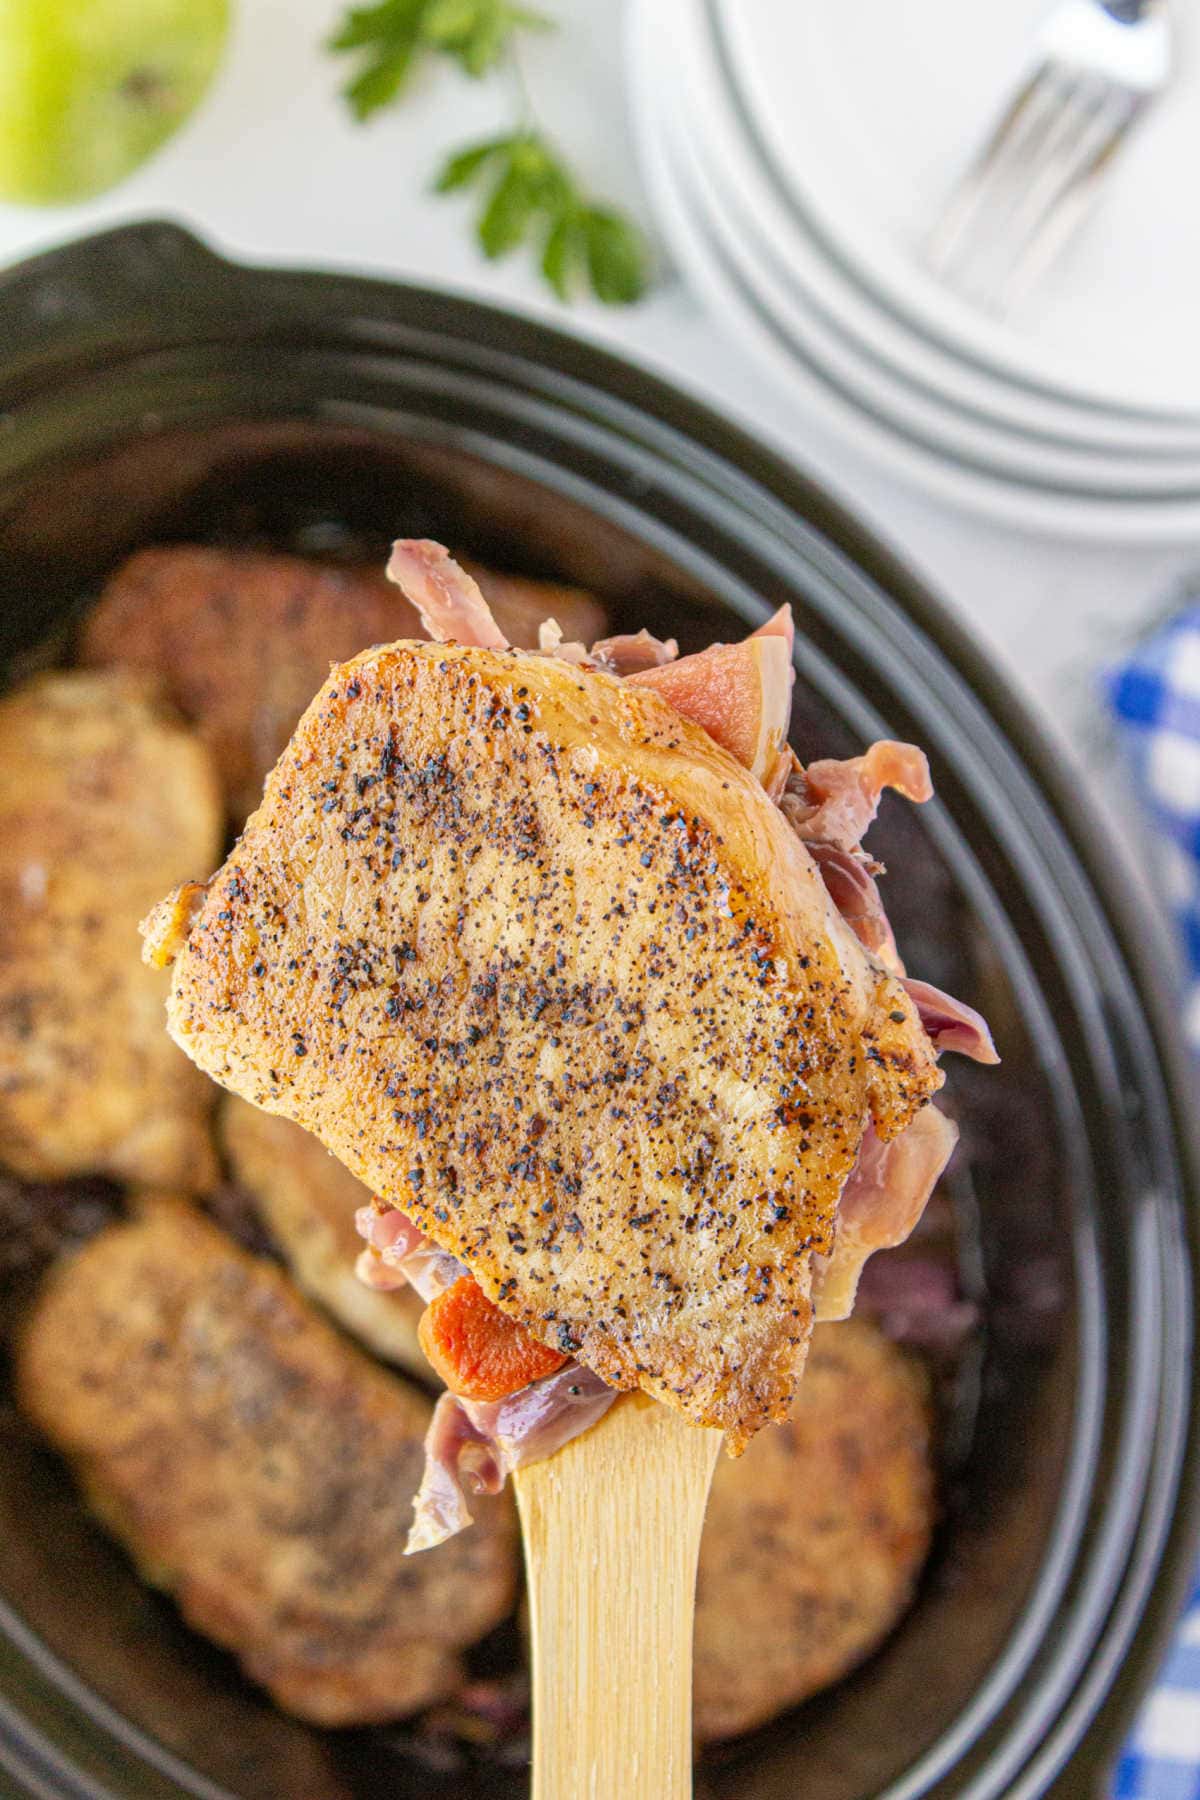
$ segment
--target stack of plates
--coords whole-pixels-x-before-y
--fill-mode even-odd
[[[794,395],[805,416],[826,419],[899,473],[950,499],[1026,527],[1127,540],[1175,540],[1200,532],[1200,244],[1189,187],[1200,164],[1200,85],[1183,50],[1181,72],[1113,165],[1096,211],[1017,316],[1002,320],[975,308],[936,281],[922,265],[919,246],[955,178],[1023,69],[1044,4],[1039,0],[964,6],[960,0],[910,0],[903,6],[856,0],[818,7],[786,0],[636,0],[631,31],[634,106],[645,168],[663,228],[680,263],[716,313]]]

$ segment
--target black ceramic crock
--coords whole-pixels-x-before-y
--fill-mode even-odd
[[[881,732],[928,747],[939,799],[920,812],[889,803],[876,842],[892,868],[888,898],[910,964],[986,1008],[1005,1056],[1000,1071],[953,1068],[950,1099],[964,1120],[971,1175],[959,1181],[987,1323],[973,1391],[964,1398],[939,1544],[914,1609],[880,1653],[850,1681],[701,1768],[697,1792],[711,1800],[909,1800],[1095,1793],[1163,1646],[1195,1551],[1196,1393],[1191,1364],[1198,1189],[1194,1103],[1158,978],[1162,949],[1118,877],[1112,845],[999,676],[934,600],[806,477],[660,382],[572,338],[459,298],[350,277],[230,266],[172,225],[125,228],[39,258],[0,279],[0,658],[11,675],[68,648],[73,616],[116,562],[141,543],[202,536],[325,549],[419,532],[525,572],[559,575],[597,588],[620,617],[702,645],[789,599],[799,620],[797,747],[842,752]],[[5,1414],[0,1446],[0,1789],[17,1796],[238,1796],[240,1800],[349,1800],[349,1796],[520,1795],[522,1771],[436,1775],[389,1732],[320,1734],[285,1720],[136,1580],[124,1558],[87,1520],[60,1468]]]

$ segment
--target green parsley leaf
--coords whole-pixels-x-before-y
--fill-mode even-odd
[[[500,61],[514,32],[519,29],[548,29],[552,23],[543,15],[505,0],[429,0],[424,18],[424,37],[428,44],[457,59],[467,75],[479,78]]]
[[[647,283],[647,255],[643,237],[634,223],[611,208],[583,202],[570,171],[547,140],[533,130],[467,147],[447,160],[439,174],[435,189],[444,193],[479,184],[484,193],[476,224],[477,238],[488,259],[497,259],[520,247],[536,229],[541,245],[541,274],[560,299],[569,300],[573,288],[586,278],[597,298],[608,304],[626,304],[640,297]]]
[[[423,15],[429,0],[380,0],[379,4],[349,10],[328,43],[328,48],[337,53],[364,51],[359,70],[341,91],[360,123],[397,98],[406,83],[421,41]]]
[[[541,261],[541,273],[561,301],[569,301],[573,281],[579,268],[582,243],[577,212],[572,208],[561,212],[552,224],[545,238]]]
[[[604,304],[626,304],[639,298],[647,286],[649,257],[637,224],[612,208],[585,198],[563,159],[535,128],[527,127],[464,147],[446,158],[435,179],[435,191],[444,194],[474,187],[481,196],[474,231],[485,254],[493,259],[507,255],[532,239],[540,247],[539,268],[547,284],[564,302],[584,282]],[[400,96],[413,69],[426,54],[444,54],[475,79],[485,74],[505,55],[515,32],[551,27],[551,19],[516,0],[375,0],[374,4],[350,6],[326,44],[333,53],[356,56],[357,69],[342,91],[358,120],[365,120]]]
[[[608,208],[589,206],[584,209],[580,224],[585,244],[589,280],[596,297],[606,305],[623,305],[633,303],[641,297],[647,286],[647,253],[642,234],[631,220]]]
[[[440,194],[448,193],[471,183],[489,161],[510,147],[513,140],[510,135],[483,141],[466,147],[447,158],[435,180],[434,191]]]
[[[437,52],[452,58],[472,77],[481,77],[502,58],[515,31],[525,29],[547,29],[551,23],[545,16],[510,0],[379,0],[373,5],[351,7],[326,43],[334,54],[359,53],[360,67],[342,91],[360,122],[399,97],[416,62],[424,53]]]
[[[416,18],[425,0],[381,0],[377,5],[350,8],[335,31],[327,41],[326,47],[333,51],[349,50],[372,45],[396,30],[400,21],[408,14]]]
[[[398,47],[384,56],[374,60],[343,88],[344,95],[359,122],[365,122],[372,114],[388,105],[395,99],[407,80],[413,59],[414,47]]]
[[[495,185],[478,219],[477,233],[480,244],[489,259],[496,259],[516,248],[524,239],[538,209],[539,199],[537,187],[511,161]]]

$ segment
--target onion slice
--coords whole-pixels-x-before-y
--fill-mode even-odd
[[[479,1494],[497,1494],[513,1470],[547,1457],[597,1423],[619,1395],[588,1369],[574,1363],[497,1402],[470,1402],[446,1392],[439,1398],[425,1441],[425,1470],[414,1504],[414,1521],[406,1546],[405,1555],[432,1548],[472,1523],[466,1490]]]
[[[433,640],[490,649],[506,649],[509,643],[495,621],[478,583],[452,558],[444,547],[430,540],[396,540],[387,567],[387,575],[418,610],[425,629]]]

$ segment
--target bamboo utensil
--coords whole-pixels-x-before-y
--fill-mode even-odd
[[[723,1435],[688,1424],[679,1414],[639,1393],[622,1398],[600,1423],[549,1458],[518,1471],[514,1479],[523,1532],[532,1629],[533,1800],[691,1800],[692,1643],[697,1557],[709,1486]]]

